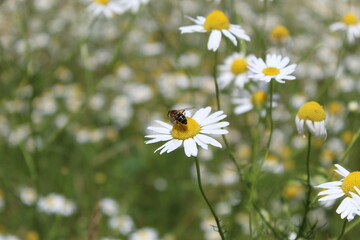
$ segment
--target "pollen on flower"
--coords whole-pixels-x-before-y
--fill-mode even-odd
[[[245,59],[239,58],[237,59],[235,59],[232,63],[231,68],[231,72],[236,75],[241,74],[247,71],[247,63]]]
[[[187,121],[187,123],[186,125],[179,123],[175,123],[173,126],[172,130],[172,134],[173,138],[181,140],[183,140],[194,137],[195,136],[199,133],[201,129],[199,124],[192,118],[188,117],[186,117]]]
[[[353,187],[355,186],[360,189],[360,171],[356,171],[349,174],[349,175],[345,177],[341,186],[341,187],[345,194],[349,197],[351,197],[351,194],[348,192],[356,192],[355,188]]]
[[[280,41],[285,39],[289,37],[289,32],[287,28],[286,27],[282,25],[279,25],[275,27],[272,30],[271,35],[273,39]]]
[[[298,112],[297,115],[301,120],[310,120],[314,122],[317,122],[324,121],[326,117],[325,111],[324,111],[323,107],[316,102],[315,101],[312,101],[308,102],[301,107]]]
[[[106,5],[108,4],[110,0],[94,0],[94,2],[99,4]]]
[[[262,73],[268,76],[274,76],[279,74],[280,72],[280,70],[278,68],[274,67],[268,67],[262,70],[264,71],[261,72],[264,72]]]
[[[207,16],[203,26],[207,31],[216,30],[229,29],[230,27],[230,23],[228,19],[225,14],[221,11],[215,10],[217,11],[214,11]]]
[[[256,91],[251,97],[251,101],[253,105],[262,105],[265,101],[266,97],[266,93],[263,91]]]
[[[358,23],[359,21],[357,17],[353,14],[352,13],[348,13],[344,15],[342,20],[344,24],[345,23],[347,25],[354,25]]]

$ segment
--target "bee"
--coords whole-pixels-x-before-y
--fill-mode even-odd
[[[181,109],[179,110],[169,110],[168,112],[168,116],[173,124],[176,123],[180,123],[186,125],[187,125],[187,121],[186,117],[184,113],[186,109]]]

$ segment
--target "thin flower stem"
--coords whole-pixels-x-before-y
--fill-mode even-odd
[[[355,135],[353,137],[350,143],[343,154],[340,160],[339,159],[339,164],[342,164],[345,159],[352,148],[354,144],[358,139],[360,136],[360,128],[359,128]]]
[[[307,185],[308,189],[306,197],[305,209],[303,219],[298,232],[296,239],[303,236],[303,232],[305,228],[307,219],[307,215],[309,211],[310,205],[310,198],[312,187],[311,189],[310,176],[310,161],[311,143],[311,134],[309,131],[308,136],[307,157],[306,161],[307,179]]]
[[[344,234],[345,234],[349,232],[350,231],[360,223],[360,218],[355,219],[357,220],[352,221],[350,225],[348,227],[347,226],[345,231]]]
[[[269,125],[270,131],[269,136],[266,147],[265,155],[260,164],[258,171],[260,171],[264,162],[267,158],[269,154],[270,150],[271,142],[272,141],[273,127],[272,111],[273,105],[273,85],[274,80],[272,79],[270,83],[270,90],[269,88],[270,96],[270,106],[268,110],[269,121]]]
[[[217,51],[215,51],[214,56],[214,61],[213,74],[215,87],[216,95],[217,106],[217,110],[220,110],[221,108],[220,99],[219,86],[218,88],[217,73],[218,58],[218,54]]]
[[[195,159],[196,168],[197,176],[197,180],[200,191],[212,214],[215,219],[217,225],[217,229],[220,236],[222,240],[225,240],[225,237],[224,232],[220,223],[220,219],[219,218],[216,214],[209,201],[206,196],[202,186],[200,171],[200,167],[198,158],[196,156]]]
[[[217,104],[217,110],[220,110],[221,108],[220,97],[220,93],[217,80],[217,69],[218,59],[217,50],[214,55],[214,63],[213,74],[215,89]],[[231,150],[230,146],[225,135],[222,135],[226,148],[227,151],[230,158],[234,164],[240,177],[241,177],[241,171],[239,166],[237,162],[236,161],[235,155]]]
[[[341,232],[338,238],[337,239],[337,240],[341,240],[343,238],[345,231],[347,223],[348,222],[347,219],[345,219],[343,225]]]

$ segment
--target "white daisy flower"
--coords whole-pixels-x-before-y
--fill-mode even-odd
[[[120,4],[117,0],[89,0],[90,3],[87,9],[91,12],[96,16],[103,15],[108,18],[112,18],[114,15],[115,14],[120,14],[124,13],[125,10]]]
[[[294,72],[297,65],[295,64],[288,65],[290,61],[289,57],[284,57],[284,58],[280,55],[272,54],[267,54],[266,58],[266,62],[260,58],[252,58],[248,65],[249,70],[254,74],[249,74],[249,78],[251,78],[262,81],[269,82],[274,79],[280,83],[285,83],[284,79],[285,80],[293,80],[297,78],[291,74]]]
[[[234,112],[235,114],[240,115],[251,111],[258,108],[258,109],[263,110],[261,113],[262,116],[265,116],[266,112],[265,111],[266,107],[269,105],[269,101],[267,101],[268,96],[266,92],[266,86],[262,85],[264,86],[257,87],[253,92],[249,92],[248,90],[244,89],[239,90],[234,97],[232,101],[236,106],[235,105]],[[276,107],[278,104],[279,95],[275,94],[273,96],[272,107]]]
[[[121,1],[121,3],[122,6],[125,10],[126,11],[130,10],[133,14],[134,13],[138,12],[139,8],[140,8],[141,4],[146,4],[150,1],[148,0],[125,0]]]
[[[319,197],[320,195],[319,202],[331,201],[343,197],[345,194],[345,197],[339,206],[336,211],[341,217],[343,219],[346,217],[349,222],[354,219],[355,215],[359,215],[359,207],[358,200],[360,200],[360,197],[354,195],[359,192],[360,184],[360,171],[350,172],[338,164],[334,164],[337,169],[333,170],[345,178],[339,181],[327,182],[314,187],[318,188],[325,189],[318,194]]]
[[[154,228],[146,227],[141,229],[140,229],[130,234],[129,239],[130,240],[159,240],[158,233]]]
[[[240,88],[244,88],[244,85],[249,81],[248,74],[248,68],[247,70],[248,61],[254,56],[250,56],[246,57],[241,53],[235,53],[225,59],[224,64],[220,65],[219,66],[218,68],[220,73],[218,79],[219,89],[223,89],[229,85],[233,80],[235,84],[235,86],[236,86]]]
[[[218,141],[213,138],[208,136],[208,134],[217,135],[227,134],[228,130],[220,129],[229,125],[229,123],[224,121],[218,122],[226,117],[223,111],[217,111],[211,114],[211,107],[200,108],[191,118],[185,111],[187,123],[184,124],[177,121],[172,125],[159,120],[155,121],[162,127],[148,127],[148,129],[157,133],[157,134],[144,136],[152,139],[145,142],[147,144],[163,141],[168,141],[157,149],[154,151],[156,152],[160,150],[160,155],[165,152],[169,153],[180,147],[183,144],[186,156],[197,156],[198,152],[197,145],[204,149],[207,149],[209,144],[221,148],[222,146]]]
[[[348,13],[344,15],[341,22],[336,22],[331,25],[330,26],[330,31],[334,32],[335,31],[342,30],[346,30],[349,43],[351,43],[351,44],[355,42],[355,39],[360,37],[360,24],[359,20],[355,15],[351,13]]]
[[[243,39],[250,42],[250,38],[241,27],[242,26],[231,24],[226,15],[221,11],[216,10],[211,13],[206,17],[199,16],[195,19],[189,17],[189,19],[193,21],[197,25],[184,26],[179,28],[182,34],[184,33],[201,32],[210,32],[210,36],[208,41],[207,46],[209,50],[216,51],[220,45],[221,39],[223,34],[232,41],[235,46],[237,46],[237,42],[236,37]]]
[[[321,138],[325,139],[327,135],[325,124],[326,114],[322,106],[318,104],[318,103],[314,101],[310,101],[310,102],[305,103],[299,110],[296,116],[295,122],[296,122],[297,129],[298,133],[304,136],[305,138],[305,134],[308,130],[311,133],[314,138]]]

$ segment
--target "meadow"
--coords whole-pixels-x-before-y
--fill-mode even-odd
[[[360,2],[349,0],[216,0],[169,0],[90,0],[68,1],[44,0],[2,0],[0,4],[0,159],[0,240],[79,240],[151,240],[320,239],[357,239],[360,234],[360,189],[360,148]],[[168,116],[168,110],[178,110],[172,115]]]

